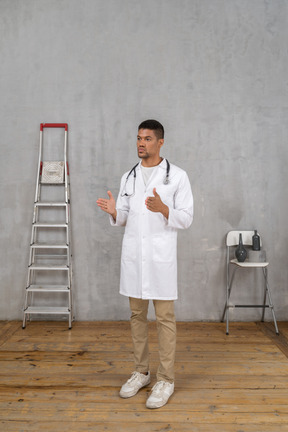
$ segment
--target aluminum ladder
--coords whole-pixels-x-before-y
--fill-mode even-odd
[[[72,255],[70,209],[70,183],[69,168],[67,156],[68,128],[68,123],[40,123],[40,139],[39,156],[32,226],[27,281],[25,293],[23,325],[23,330],[26,326],[26,321],[31,320],[31,316],[55,317],[56,315],[68,319],[70,330],[72,326],[73,315],[72,300]],[[62,160],[54,161],[49,160],[43,161],[44,152],[43,147],[44,139],[43,135],[46,128],[62,128],[56,132],[59,134],[56,147],[62,147],[62,143],[59,145],[63,138],[63,128],[64,130],[64,145],[60,152]]]

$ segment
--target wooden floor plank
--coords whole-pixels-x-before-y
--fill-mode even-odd
[[[243,362],[248,361],[260,362],[275,361],[286,361],[283,353],[271,345],[270,349],[265,351],[261,350],[240,351],[238,346],[235,351],[230,349],[225,351],[225,357],[232,361],[239,361]],[[31,352],[13,351],[0,351],[0,362],[8,362],[17,361],[26,362],[37,361],[52,362],[59,361],[59,351],[35,351]],[[82,364],[94,362],[104,358],[107,362],[115,360],[115,351],[79,351],[61,351],[61,362],[75,363],[81,361]],[[223,351],[204,350],[204,347],[202,351],[193,350],[181,351],[177,350],[176,359],[183,363],[191,362],[195,360],[200,361],[208,361],[212,363],[218,363],[223,361]],[[117,360],[132,362],[132,349],[128,355],[127,352],[117,351]],[[153,351],[150,355],[151,361],[158,361],[158,353]]]
[[[78,404],[96,402],[116,402],[126,404],[126,401],[118,397],[119,390],[118,386],[105,388],[100,386],[94,389],[74,389],[68,388],[64,389],[56,387],[31,389],[27,388],[12,389],[8,387],[0,387],[0,403],[9,401],[14,402],[39,402],[46,403],[49,401],[56,401],[69,402],[77,400]],[[252,404],[260,404],[264,403],[268,406],[271,404],[287,405],[287,389],[277,389],[277,392],[273,392],[269,389],[213,389],[196,389],[194,390],[181,388],[176,390],[173,404],[180,404],[184,403],[199,404],[208,403],[212,405],[218,401],[225,405],[234,404],[236,399],[239,405]],[[141,399],[145,400],[148,390],[144,389],[137,395],[137,401]]]
[[[1,376],[0,380],[2,387],[19,388],[25,386],[31,388],[49,388],[57,386],[60,388],[71,386],[71,389],[80,388],[84,388],[93,389],[99,387],[121,386],[127,379],[127,374],[119,375],[92,374],[92,372],[85,374],[79,374],[72,376],[65,376],[58,374],[45,374],[37,376],[27,376],[26,378],[19,374],[14,377]],[[279,389],[288,388],[288,377],[283,375],[279,376],[266,376],[261,375],[257,377],[238,375],[219,376],[209,375],[201,377],[194,375],[187,374],[187,375],[176,376],[176,382],[178,387],[182,389],[191,389],[191,391],[201,388],[206,388],[210,389],[216,387],[222,389],[244,388],[257,389]]]
[[[119,342],[119,337],[117,340],[101,341],[88,342],[82,341],[73,341],[67,342],[63,337],[62,341],[57,340],[44,342],[42,339],[17,338],[13,337],[0,347],[0,351],[13,351],[28,352],[43,351],[48,352],[57,351],[65,351],[69,352],[72,350],[80,352],[95,351],[119,352],[126,353],[132,352],[132,346],[130,340]],[[200,352],[207,351],[219,353],[230,351],[239,352],[271,352],[271,347],[274,352],[280,352],[272,342],[266,344],[262,341],[252,341],[241,343],[230,341],[223,341],[207,343],[203,342],[203,339],[199,341],[194,339],[184,342],[178,340],[177,345],[177,353],[186,352],[191,352],[195,351]],[[149,346],[152,352],[158,350],[158,344],[149,340]]]
[[[124,359],[118,360],[110,359],[96,359],[93,361],[81,361],[72,359],[64,362],[55,358],[55,363],[43,360],[37,360],[32,358],[30,361],[23,361],[19,360],[13,361],[0,361],[0,376],[8,374],[29,374],[32,376],[39,375],[45,375],[51,373],[60,375],[63,374],[88,374],[92,371],[96,374],[113,374],[118,373],[129,374],[133,368],[132,357],[130,360]],[[190,362],[176,361],[175,366],[175,372],[180,374],[200,374],[201,376],[212,375],[235,375],[235,370],[238,374],[258,376],[264,375],[279,376],[288,376],[288,364],[287,359],[278,359],[278,361],[269,360],[260,362],[255,360],[248,362],[240,358],[236,360],[231,360],[229,356],[225,356],[226,362],[221,361],[217,362],[206,359],[200,360],[192,358]],[[156,366],[156,359],[150,363]]]
[[[67,419],[77,417],[82,413],[86,420],[101,419],[101,415],[105,417],[111,413],[117,414],[123,418],[132,413],[138,416],[146,417],[150,418],[150,414],[147,410],[144,403],[147,395],[143,396],[119,403],[118,399],[115,397],[113,402],[108,405],[106,401],[96,402],[88,402],[79,404],[77,398],[73,401],[49,401],[49,404],[39,401],[29,402],[31,401],[3,402],[0,403],[0,418],[5,419],[32,419],[36,411],[40,417],[49,414],[53,420],[53,414],[60,417],[60,412],[62,421],[67,417]],[[221,416],[230,415],[248,415],[253,414],[256,416],[259,414],[261,418],[265,416],[288,416],[288,410],[287,402],[280,404],[270,404],[268,407],[263,404],[239,404],[234,399],[234,403],[224,404],[196,403],[192,407],[190,403],[176,404],[174,400],[178,395],[172,395],[169,406],[163,408],[158,412],[157,417],[161,422],[160,412],[163,417],[172,415],[175,421],[184,421],[187,414],[194,416],[195,414],[204,416],[208,413]],[[111,416],[110,421],[114,418]]]
[[[8,432],[37,432],[41,431],[50,432],[54,432],[58,430],[62,432],[147,432],[288,432],[288,425],[269,423],[242,424],[237,423],[217,424],[199,424],[192,420],[184,423],[168,422],[156,422],[140,423],[131,419],[131,422],[122,423],[100,422],[78,422],[72,421],[66,422],[56,421],[46,421],[20,422],[0,421],[1,430]]]

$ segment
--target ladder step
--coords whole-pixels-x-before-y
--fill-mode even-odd
[[[31,285],[25,289],[29,292],[63,292],[68,293],[70,292],[70,288],[66,285]]]
[[[29,306],[28,308],[24,310],[24,314],[61,314],[59,315],[66,314],[68,315],[72,312],[66,307],[47,307],[33,306]]]
[[[69,270],[69,266],[65,265],[50,265],[44,264],[46,265],[37,264],[33,264],[28,267],[29,270],[64,270],[68,271]]]
[[[35,227],[52,228],[67,228],[68,226],[68,224],[64,222],[59,223],[47,222],[37,222],[32,225]]]
[[[58,182],[45,182],[47,181],[43,182],[41,179],[39,183],[40,184],[42,185],[40,186],[47,186],[45,185],[52,186],[63,186],[65,185],[65,181],[62,181],[62,180]]]
[[[60,264],[58,263],[63,262],[63,260],[66,260],[70,257],[66,254],[50,254],[47,253],[43,254],[35,254],[34,257],[35,260],[34,263],[40,264],[40,261],[37,260],[44,260],[42,259],[48,260],[52,260],[50,259],[57,260],[56,263],[56,264]],[[62,260],[62,261],[58,261],[58,260]],[[49,261],[50,263],[52,262],[50,261]]]
[[[50,244],[44,243],[33,243],[31,246],[31,248],[38,249],[68,249],[69,247],[69,245],[61,243]]]
[[[65,207],[69,204],[65,202],[51,202],[39,201],[33,204],[38,207]]]

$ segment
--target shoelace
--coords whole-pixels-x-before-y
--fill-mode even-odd
[[[154,386],[153,385],[152,392],[158,393],[156,394],[160,393],[163,388],[164,387],[169,383],[167,383],[163,381],[161,381],[157,382]]]
[[[130,383],[136,379],[140,376],[140,373],[136,371],[134,372],[133,373],[131,377],[128,381],[128,383]]]

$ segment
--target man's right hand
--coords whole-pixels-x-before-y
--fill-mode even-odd
[[[109,199],[107,199],[99,198],[96,202],[99,207],[105,212],[111,215],[116,222],[117,213],[115,200],[111,192],[112,191],[107,191],[107,193],[109,197]]]

